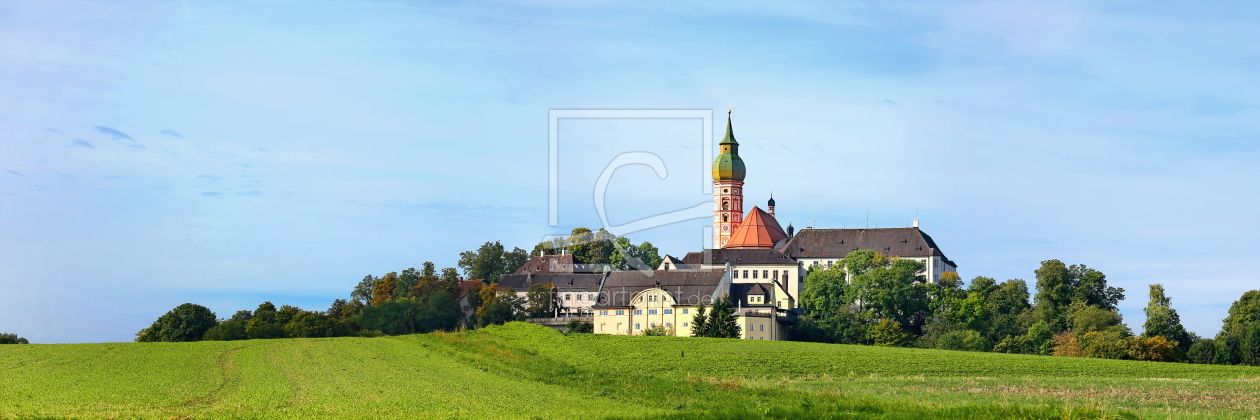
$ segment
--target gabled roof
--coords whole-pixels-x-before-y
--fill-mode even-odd
[[[591,273],[592,271],[590,266],[581,263],[571,254],[564,254],[562,255],[551,255],[533,256],[524,264],[516,270],[513,274],[536,274],[569,273]]]
[[[764,283],[733,283],[731,287],[730,295],[733,302],[740,302],[737,304],[744,307],[755,306],[774,306],[775,303],[771,295],[770,290],[776,286]],[[746,297],[750,295],[760,295],[765,296],[766,301],[762,304],[749,304]]]
[[[686,270],[652,271],[650,278],[646,273],[636,270],[610,272],[599,290],[598,300],[593,308],[622,308],[631,306],[631,299],[643,291],[654,288],[659,288],[671,294],[680,305],[694,305],[700,303],[711,306],[713,297],[724,285],[725,270]]]
[[[794,260],[775,249],[754,249],[750,248],[738,249],[722,248],[724,249],[707,249],[702,252],[690,252],[684,257],[683,262],[690,266],[697,267],[704,265],[723,265],[727,263],[734,265],[760,264],[769,265],[792,265],[797,264]]]
[[[870,250],[892,256],[909,257],[922,257],[939,256],[955,266],[939,249],[931,237],[917,228],[883,228],[879,229],[801,229],[789,240],[777,249],[787,256],[794,258],[841,258],[856,250]]]
[[[691,268],[689,264],[685,263],[684,261],[672,256],[667,254],[663,257],[661,265],[658,269],[686,269]]]
[[[730,239],[722,248],[757,248],[772,249],[780,241],[788,237],[774,217],[754,206],[748,213]]]
[[[484,283],[483,280],[466,280],[458,282],[458,287],[460,288],[460,292],[459,299],[461,299],[473,290],[476,286]]]
[[[540,284],[554,283],[559,291],[588,292],[593,292],[598,290],[600,282],[604,275],[600,274],[578,273],[558,273],[556,274],[509,274],[501,275],[498,282],[500,286],[510,287],[517,292],[526,292],[531,285]]]

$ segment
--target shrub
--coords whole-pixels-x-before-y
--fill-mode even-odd
[[[593,333],[593,323],[589,322],[584,322],[574,319],[569,321],[566,325],[565,333]]]
[[[1051,353],[1055,356],[1068,357],[1081,357],[1083,356],[1080,342],[1077,335],[1069,331],[1064,331],[1052,337],[1049,341]]]
[[[899,347],[907,347],[913,340],[913,336],[905,331],[899,323],[890,319],[883,319],[879,323],[872,327],[872,338],[876,346]]]
[[[993,352],[1020,354],[1027,354],[1032,353],[1032,347],[1028,337],[1026,336],[1008,336],[1000,342],[993,348]]]
[[[992,343],[978,332],[971,330],[956,330],[945,333],[938,338],[936,348],[947,350],[955,350],[985,352],[990,351],[994,347]]]
[[[1186,356],[1190,363],[1201,364],[1212,364],[1215,356],[1216,346],[1215,340],[1208,338],[1204,338],[1193,344],[1189,349]]]
[[[646,336],[674,336],[675,334],[672,328],[667,328],[662,325],[656,325],[656,326],[644,329],[641,335]]]
[[[1177,360],[1177,355],[1176,348],[1177,342],[1169,340],[1162,336],[1155,336],[1153,337],[1129,337],[1122,339],[1127,351],[1127,356],[1135,360],[1171,362]]]
[[[1081,351],[1081,356],[1085,357],[1107,359],[1125,359],[1128,355],[1128,341],[1120,333],[1112,331],[1092,331],[1079,336],[1079,344]]]

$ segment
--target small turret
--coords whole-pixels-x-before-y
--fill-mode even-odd
[[[771,216],[775,216],[775,200],[773,199],[773,195],[771,194],[770,198],[767,203],[768,213]]]

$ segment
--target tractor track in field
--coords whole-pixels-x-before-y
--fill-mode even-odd
[[[219,356],[218,365],[220,372],[220,381],[218,386],[213,390],[204,395],[187,400],[180,404],[183,407],[205,407],[222,400],[224,395],[231,389],[237,388],[241,381],[241,377],[235,365],[235,355],[242,349],[252,347],[255,345],[243,345],[229,349]]]

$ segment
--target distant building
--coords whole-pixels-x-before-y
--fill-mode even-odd
[[[599,291],[599,301],[594,307],[594,332],[602,334],[631,335],[642,334],[645,329],[662,326],[680,336],[691,336],[693,319],[700,304],[711,307],[718,297],[729,296],[736,307],[736,321],[741,330],[741,338],[767,340],[785,340],[787,325],[795,319],[795,314],[790,311],[792,303],[786,292],[770,283],[733,283],[727,270],[684,269],[679,270],[644,272],[636,270],[611,272],[604,280]]]
[[[581,317],[590,315],[591,307],[595,304],[600,283],[605,274],[580,273],[555,273],[551,274],[509,274],[500,276],[499,283],[500,287],[510,287],[516,294],[524,299],[528,299],[527,293],[530,285],[554,283],[557,287],[556,298],[561,304],[559,310],[554,317]]]

